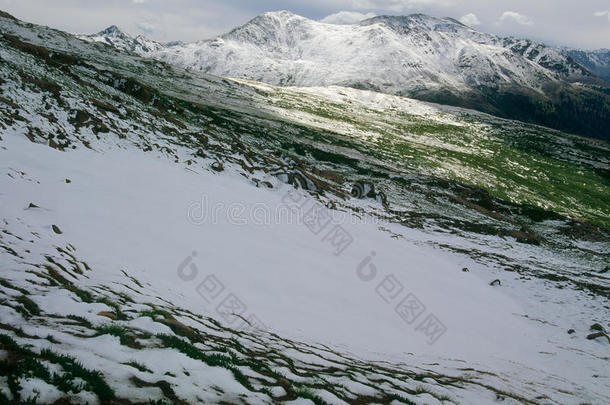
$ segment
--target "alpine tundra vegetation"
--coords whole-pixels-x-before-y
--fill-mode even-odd
[[[0,11],[0,403],[15,404],[610,404],[609,348],[610,246],[610,86],[604,79],[604,54],[553,48],[533,41],[487,35],[454,20],[426,16],[376,17],[351,25],[322,24],[287,12],[266,13],[221,37],[200,42],[161,44],[111,27],[97,34],[79,36],[22,21]]]

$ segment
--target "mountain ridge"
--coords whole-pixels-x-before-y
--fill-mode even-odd
[[[145,55],[156,51],[160,51],[168,45],[151,40],[141,35],[135,36],[126,33],[114,24],[94,34],[86,35],[78,35],[79,38],[87,41],[103,43],[110,46],[121,50],[135,53],[139,55]]]
[[[610,82],[610,49],[605,48],[593,50],[585,50],[570,48],[562,50],[568,55],[583,66],[584,66],[608,82]]]
[[[318,86],[339,85],[410,97],[422,100],[474,109],[502,117],[534,123],[565,131],[608,140],[610,136],[610,96],[607,90],[609,84],[559,50],[531,40],[512,37],[505,38],[477,31],[450,17],[441,18],[420,14],[404,16],[376,16],[354,24],[334,25],[308,19],[288,11],[264,13],[216,38],[171,46],[134,42],[117,46],[144,56],[215,75],[253,80],[281,86]]]

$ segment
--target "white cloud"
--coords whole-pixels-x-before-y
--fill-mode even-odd
[[[354,12],[350,11],[340,11],[340,12],[329,15],[320,20],[321,22],[331,24],[352,24],[356,23],[365,19],[371,18],[376,16],[376,14],[371,12],[367,13]]]
[[[521,14],[517,12],[511,11],[505,11],[500,18],[500,22],[511,21],[521,25],[531,26],[535,24],[532,19],[526,15]]]
[[[148,35],[152,34],[158,31],[158,29],[156,25],[152,23],[148,22],[139,22],[135,24],[138,29],[142,32]]]
[[[464,24],[468,26],[474,26],[481,25],[481,22],[475,13],[468,13],[460,18],[459,21]]]
[[[423,7],[432,6],[445,7],[451,4],[455,0],[351,0],[351,8],[358,10],[377,10],[398,13],[405,13],[411,11],[416,11]]]
[[[606,11],[599,11],[594,13],[594,16],[597,17],[607,17],[610,22],[610,11],[608,10],[604,10]]]

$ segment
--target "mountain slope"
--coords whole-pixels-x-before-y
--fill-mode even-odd
[[[274,84],[297,85],[314,85],[349,84],[373,87],[392,93],[415,93],[428,91],[430,86],[459,91],[478,86],[497,86],[518,85],[540,90],[543,84],[556,80],[555,73],[580,79],[594,78],[590,73],[551,48],[529,42],[512,39],[503,39],[477,32],[452,19],[439,19],[419,14],[403,17],[375,17],[355,25],[329,25],[310,20],[285,11],[264,14],[216,39],[168,49],[156,57],[223,76],[243,77]],[[507,52],[507,48],[517,52]]]
[[[568,49],[563,52],[569,56],[574,60],[608,82],[610,82],[610,50],[606,49],[601,49],[593,51],[587,51],[575,49]]]
[[[355,403],[574,404],[608,402],[607,337],[594,328],[607,328],[608,182],[608,144],[467,110],[349,88],[285,88],[206,75],[81,40],[65,33],[0,16],[0,266],[0,401],[50,403],[274,403],[332,404]],[[411,314],[405,304],[419,304],[420,311]],[[338,239],[337,226],[347,232]]]
[[[95,34],[89,35],[82,35],[80,38],[87,41],[98,42],[126,51],[142,55],[151,53],[163,50],[165,46],[155,41],[149,40],[142,36],[133,37],[123,32],[118,27],[113,25]]]
[[[310,20],[285,11],[264,14],[216,39],[169,47],[140,54],[183,66],[222,76],[250,79],[278,85],[294,85],[315,86],[339,85],[413,97],[418,99],[477,109],[497,115],[605,139],[610,138],[610,96],[588,84],[607,86],[605,82],[557,50],[532,41],[498,37],[478,32],[450,18],[441,19],[419,14],[402,17],[380,16],[352,25],[332,25]],[[587,85],[571,85],[572,81]]]

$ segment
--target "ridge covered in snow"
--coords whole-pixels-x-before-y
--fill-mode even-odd
[[[544,83],[558,80],[558,76],[585,78],[591,76],[589,72],[569,60],[557,50],[531,41],[497,37],[476,31],[451,18],[436,18],[421,14],[405,16],[377,16],[352,25],[330,25],[305,18],[286,11],[266,13],[218,38],[152,52],[147,55],[188,67],[223,76],[247,78],[272,84],[312,86],[316,85],[345,84],[373,88],[392,93],[423,92],[439,87],[459,91],[482,85],[503,85],[514,84],[539,89]]]
[[[226,77],[249,79],[282,86],[318,86],[339,85],[411,97],[423,100],[471,108],[509,118],[522,120],[598,138],[610,138],[609,126],[610,97],[595,87],[609,85],[558,49],[526,39],[504,38],[477,31],[451,18],[437,18],[422,14],[403,16],[377,16],[354,24],[334,25],[308,19],[286,11],[265,13],[217,38],[170,46],[141,46],[134,43],[141,40],[117,41],[112,33],[104,38],[123,49],[130,49],[142,56],[154,58],[187,68]]]
[[[131,52],[142,55],[153,53],[163,50],[166,46],[158,42],[148,39],[141,35],[133,37],[123,31],[115,25],[113,25],[95,34],[87,35],[81,35],[80,38],[84,40],[103,43],[118,49]]]
[[[599,49],[590,51],[575,49],[564,49],[563,52],[578,63],[590,70],[608,82],[610,82],[610,49]]]

